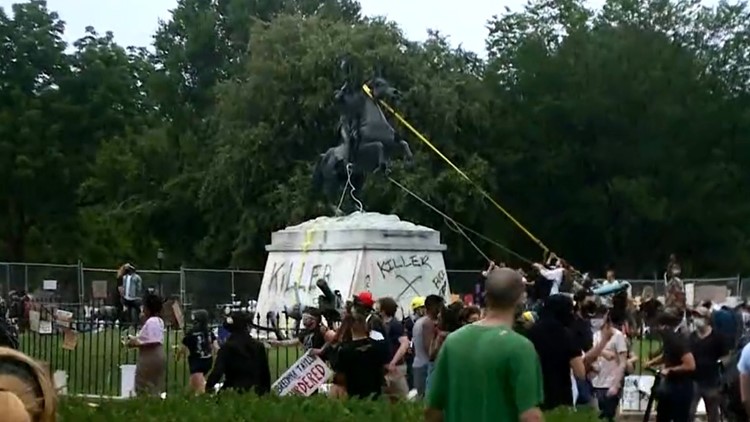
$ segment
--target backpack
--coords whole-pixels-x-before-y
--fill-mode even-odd
[[[19,345],[19,337],[17,328],[9,320],[4,318],[0,318],[0,346],[14,349],[18,351]]]

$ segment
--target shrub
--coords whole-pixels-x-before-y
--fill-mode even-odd
[[[87,400],[67,398],[61,401],[59,414],[62,422],[96,421],[121,422],[179,421],[184,422],[213,421],[304,422],[414,422],[423,420],[422,404],[418,403],[401,403],[393,405],[384,401],[338,401],[319,396],[308,398],[290,398],[223,395],[219,396],[185,397],[171,397],[165,400],[155,399],[138,399],[105,401],[97,403]],[[568,409],[561,409],[545,415],[546,422],[593,422],[597,420],[594,414],[583,411],[575,412]]]

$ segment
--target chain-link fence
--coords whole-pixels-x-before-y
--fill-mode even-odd
[[[116,269],[86,267],[82,262],[75,264],[7,263],[0,262],[0,294],[6,298],[11,291],[24,291],[57,303],[76,305],[99,303],[113,304],[117,296]],[[139,269],[138,273],[141,277],[145,288],[153,288],[165,298],[179,298],[187,308],[206,309],[213,313],[223,305],[238,301],[246,302],[257,298],[262,283],[263,271],[254,270],[182,268],[178,270],[163,270]],[[693,283],[697,292],[727,288],[727,296],[738,295],[744,297],[750,296],[750,282],[743,286],[741,276],[721,278],[687,278],[682,281],[686,284]],[[476,293],[481,281],[481,270],[447,270],[452,292],[461,296]],[[652,279],[637,279],[627,280],[632,284],[632,296],[641,296],[648,286],[656,297],[665,296],[666,286],[662,278],[656,277]]]
[[[263,277],[263,271],[247,270],[227,270],[193,269],[184,268],[181,270],[185,294],[183,300],[186,306],[195,309],[206,309],[214,316],[224,305],[238,301],[245,303],[250,300],[257,300]]]
[[[81,264],[64,265],[36,263],[0,263],[0,294],[6,297],[12,292],[35,292],[39,295],[65,303],[77,303],[83,300],[80,296]]]

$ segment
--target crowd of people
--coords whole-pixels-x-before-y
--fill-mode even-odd
[[[561,259],[551,265],[535,264],[531,274],[492,264],[485,274],[484,289],[477,306],[446,302],[442,296],[413,297],[410,314],[398,319],[399,304],[391,297],[374,298],[369,291],[354,295],[334,324],[322,309],[307,307],[301,313],[301,328],[294,339],[258,339],[251,336],[252,316],[244,312],[233,312],[223,324],[223,342],[212,332],[206,311],[193,311],[192,328],[186,332],[183,343],[191,374],[190,388],[197,393],[212,392],[216,387],[265,394],[272,390],[267,348],[298,347],[327,361],[335,373],[330,387],[319,391],[333,397],[386,398],[394,401],[417,398],[425,401],[427,421],[501,420],[542,421],[543,411],[564,407],[594,407],[602,420],[615,421],[622,396],[624,378],[639,368],[658,368],[659,383],[655,388],[657,421],[694,421],[698,400],[703,400],[709,422],[729,419],[732,414],[743,414],[743,398],[749,396],[750,349],[739,359],[743,335],[750,319],[742,303],[703,303],[693,308],[687,306],[677,264],[671,258],[666,285],[667,298],[658,299],[648,287],[637,300],[627,288],[605,289],[608,294],[596,294],[604,286],[618,286],[613,270],[597,285],[586,277],[571,278],[572,268]],[[163,390],[163,322],[158,318],[161,302],[155,295],[146,295],[141,304],[146,319],[138,334],[124,341],[127,346],[139,348],[135,390],[140,394],[157,394]],[[727,367],[738,370],[736,386],[737,404],[734,408],[721,395],[727,391]],[[657,354],[633,350],[634,341],[653,341],[661,345]]]
[[[618,286],[613,270],[597,285],[584,278],[569,283],[570,267],[561,260],[554,266],[536,265],[534,274],[492,264],[484,274],[483,291],[477,305],[449,302],[437,294],[411,299],[411,313],[400,319],[398,302],[390,297],[374,298],[369,291],[355,294],[336,317],[312,306],[301,310],[301,328],[293,339],[258,339],[252,334],[253,316],[248,312],[232,312],[222,324],[223,335],[216,336],[205,310],[192,311],[191,328],[186,330],[178,356],[186,356],[190,373],[190,387],[196,394],[220,390],[252,391],[263,396],[272,390],[268,348],[297,347],[328,362],[334,373],[330,386],[318,392],[333,397],[425,401],[425,421],[543,420],[543,412],[561,407],[594,408],[601,420],[612,421],[617,417],[625,376],[651,368],[658,379],[651,393],[656,399],[656,421],[694,421],[699,399],[704,401],[707,421],[745,420],[750,399],[750,307],[732,298],[721,304],[704,302],[690,308],[685,301],[677,264],[670,265],[672,276],[666,283],[667,298],[659,299],[646,288],[638,301],[626,287],[601,290],[602,285]],[[123,338],[123,346],[138,349],[135,379],[136,394],[158,396],[165,390],[166,355],[162,314],[163,300],[151,291],[136,299],[132,272],[126,268],[120,274],[123,308],[130,314],[137,305],[140,314],[137,334]],[[658,351],[633,350],[635,341],[658,343]]]

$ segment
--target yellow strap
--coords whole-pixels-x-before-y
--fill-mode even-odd
[[[480,185],[475,182],[446,156],[394,109],[382,100],[379,100],[380,104],[388,110],[398,121],[409,129],[413,134],[430,148],[458,173],[462,177],[470,183],[489,201],[529,237],[533,241],[543,250],[545,254],[549,252],[549,248],[543,243],[527,229],[503,207],[492,198]],[[374,101],[370,88],[364,83],[363,88],[364,92]]]
[[[304,241],[302,245],[302,250],[303,258],[300,267],[299,273],[297,279],[295,283],[295,287],[296,297],[298,304],[302,304],[299,297],[299,286],[303,275],[304,267],[306,262],[307,254],[312,242],[314,235],[314,227],[313,227],[305,231],[305,237]]]

